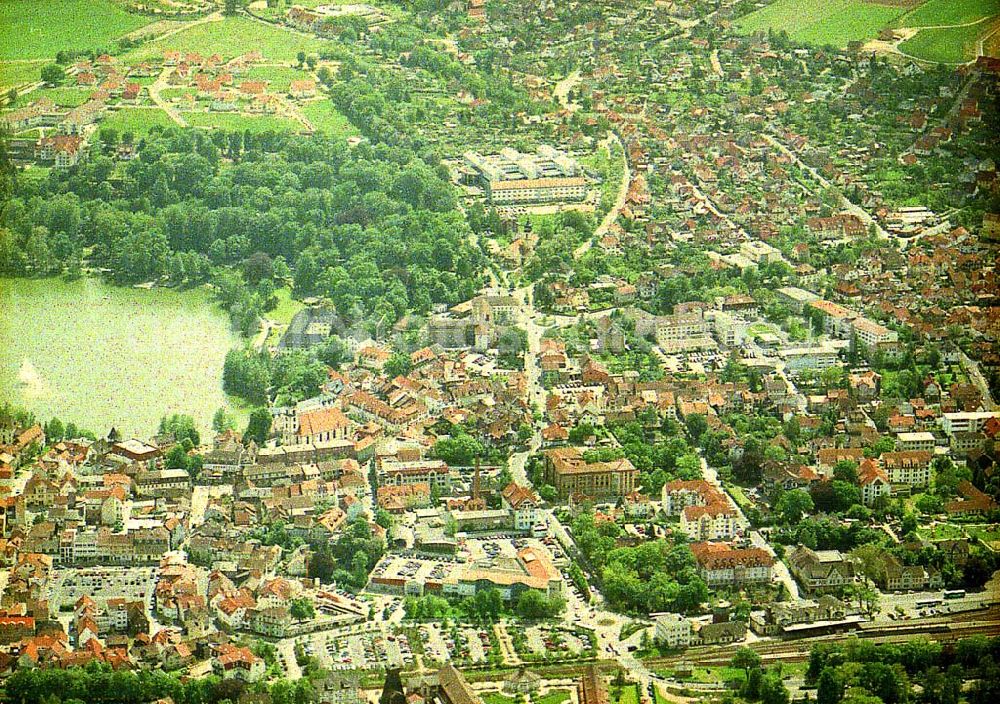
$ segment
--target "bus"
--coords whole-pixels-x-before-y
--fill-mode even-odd
[[[957,599],[962,598],[966,596],[966,591],[963,589],[956,589],[954,590],[944,590],[943,595],[944,599]]]
[[[917,602],[916,604],[917,608],[925,608],[937,606],[942,603],[942,599],[926,599]]]

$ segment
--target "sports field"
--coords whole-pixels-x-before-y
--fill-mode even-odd
[[[844,47],[851,41],[865,41],[876,37],[881,29],[894,21],[905,10],[860,0],[779,0],[736,21],[737,30],[747,33],[769,30],[786,31],[794,41],[810,44]]]
[[[113,40],[151,22],[151,18],[129,13],[110,0],[0,0],[0,29],[4,37],[0,44],[0,60],[19,59],[54,59],[56,53],[62,50],[84,50],[110,48]]]

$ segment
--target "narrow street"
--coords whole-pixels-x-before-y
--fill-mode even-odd
[[[808,173],[822,188],[836,188],[813,167],[805,163],[796,153],[770,134],[762,131],[759,135],[770,144],[792,160],[795,164]],[[855,215],[870,227],[874,225],[878,236],[883,239],[894,239],[869,213],[846,198],[840,191],[836,189],[842,205],[848,212]]]
[[[593,243],[603,237],[616,219],[624,206],[632,176],[627,157],[624,161],[623,177],[614,204],[598,226],[591,237],[572,252],[575,259],[582,257],[591,247]],[[624,145],[616,133],[610,132],[604,143],[610,154],[612,142],[617,142],[621,148],[624,156]]]
[[[168,114],[168,115],[178,126],[187,127],[187,122],[176,109],[169,102],[164,99],[160,93],[161,90],[167,87],[167,80],[173,69],[168,66],[164,66],[161,72],[154,82],[149,85],[147,89],[150,97],[154,104]]]

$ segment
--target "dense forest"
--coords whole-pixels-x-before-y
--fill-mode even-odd
[[[99,154],[72,170],[51,172],[43,178],[22,175],[0,217],[0,273],[37,275],[78,271],[85,265],[102,269],[119,283],[128,284],[166,278],[174,285],[191,285],[211,281],[239,328],[252,331],[260,313],[274,303],[274,289],[281,280],[293,277],[296,295],[327,295],[342,315],[349,320],[395,320],[407,311],[427,312],[434,303],[453,303],[470,297],[478,289],[482,257],[469,243],[469,227],[459,209],[446,169],[431,152],[363,143],[352,148],[341,141],[286,135],[165,130],[151,134],[136,145],[137,158],[122,162]],[[106,147],[121,136],[103,134]]]

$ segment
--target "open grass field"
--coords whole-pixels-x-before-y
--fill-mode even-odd
[[[124,108],[107,115],[100,123],[100,128],[109,128],[117,130],[119,134],[130,132],[138,137],[145,134],[155,127],[168,127],[175,124],[166,112],[159,108],[154,107],[142,108]]]
[[[270,115],[249,115],[233,113],[186,112],[181,114],[190,126],[214,129],[223,129],[231,131],[243,131],[248,130],[255,133],[268,131],[279,132],[297,132],[303,128],[300,124],[291,119]]]
[[[109,47],[113,40],[151,22],[151,18],[127,12],[111,0],[1,0],[0,5],[0,27],[3,33],[3,40],[0,44],[0,59],[53,59],[58,51],[72,49],[83,50]]]
[[[329,99],[324,98],[303,104],[300,109],[303,114],[313,125],[318,132],[337,137],[348,137],[357,135],[358,131],[350,121],[342,114],[336,108]]]
[[[901,27],[921,27],[965,24],[978,21],[984,18],[1000,14],[1000,4],[995,0],[928,0],[897,19],[895,25]]]
[[[777,2],[741,18],[735,23],[738,30],[747,33],[772,29],[776,31],[786,30],[793,40],[807,44],[845,47],[850,41],[864,41],[876,37],[879,31],[891,23],[904,12],[903,8],[891,7],[861,0],[777,0]]]
[[[984,36],[994,29],[1000,20],[963,26],[934,29],[922,29],[913,37],[899,44],[900,51],[916,58],[940,63],[957,64],[975,60],[977,44],[980,37]]]
[[[323,40],[307,37],[244,17],[228,17],[222,20],[199,24],[162,39],[158,39],[127,54],[125,58],[129,63],[136,63],[160,55],[169,49],[206,54],[218,53],[226,60],[253,50],[259,50],[268,61],[294,62],[300,49],[308,54],[318,54],[327,43]]]
[[[303,303],[293,298],[291,290],[287,287],[279,288],[274,294],[278,302],[276,308],[266,313],[267,318],[277,323],[287,325],[297,313],[305,307]]]

